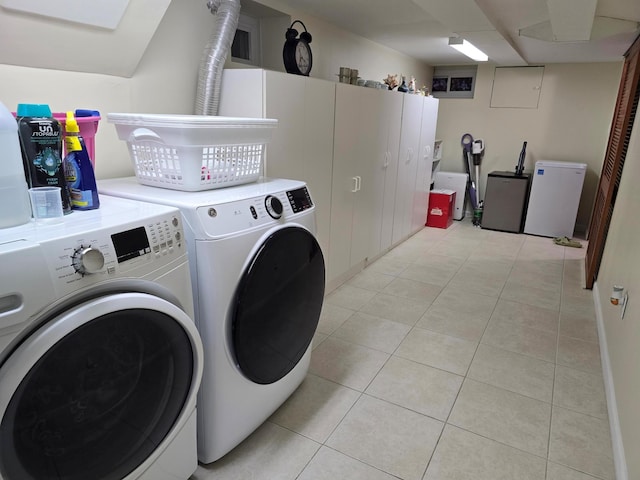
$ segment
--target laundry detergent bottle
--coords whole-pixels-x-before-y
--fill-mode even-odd
[[[59,123],[52,115],[49,106],[45,104],[19,104],[17,111],[18,130],[26,179],[29,187],[60,187],[64,214],[72,213],[69,191],[64,172],[62,157],[62,134]]]
[[[0,101],[0,228],[4,228],[16,226],[29,222],[31,217],[31,211],[26,179],[23,167],[16,120],[6,107]]]
[[[64,168],[67,184],[70,190],[72,209],[87,210],[99,208],[99,200],[94,171],[84,140],[79,133],[79,127],[72,111],[68,111],[65,122],[65,147],[67,154],[64,161]]]

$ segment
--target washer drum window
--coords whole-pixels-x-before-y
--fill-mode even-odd
[[[192,340],[182,324],[190,321],[184,312],[166,301],[143,294],[119,294],[88,302],[53,319],[25,340],[0,369],[0,385],[5,393],[0,398],[0,472],[2,480],[103,480],[124,478],[149,457],[173,429],[193,391],[196,380]],[[147,302],[151,308],[134,308]]]

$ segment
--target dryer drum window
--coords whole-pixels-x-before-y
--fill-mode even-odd
[[[52,346],[29,371],[13,394],[0,425],[0,472],[3,479],[12,480],[40,479],[91,480],[121,479],[146,460],[171,430],[181,413],[190,390],[194,368],[192,347],[188,335],[175,319],[163,313],[147,309],[127,309],[98,317],[74,330]]]
[[[235,299],[235,310],[232,321],[232,343],[237,363],[244,375],[255,383],[268,384],[276,382],[292,370],[303,356],[310,344],[319,321],[324,293],[325,275],[324,259],[319,244],[311,233],[299,227],[287,227],[275,232],[267,238],[253,258],[240,280]]]

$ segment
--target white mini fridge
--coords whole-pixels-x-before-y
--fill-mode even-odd
[[[552,237],[573,237],[574,228],[585,176],[587,165],[583,163],[545,161],[538,161],[535,165],[524,229],[524,233],[529,234]]]
[[[453,217],[456,220],[462,220],[465,215],[465,195],[468,179],[468,174],[464,173],[445,172],[439,171],[434,174],[434,189],[447,189],[456,191],[456,199],[454,208]]]

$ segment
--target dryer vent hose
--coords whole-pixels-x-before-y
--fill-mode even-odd
[[[214,28],[202,56],[199,69],[195,109],[195,115],[218,115],[222,69],[234,38],[241,7],[240,0],[208,0],[207,5],[214,17]]]

